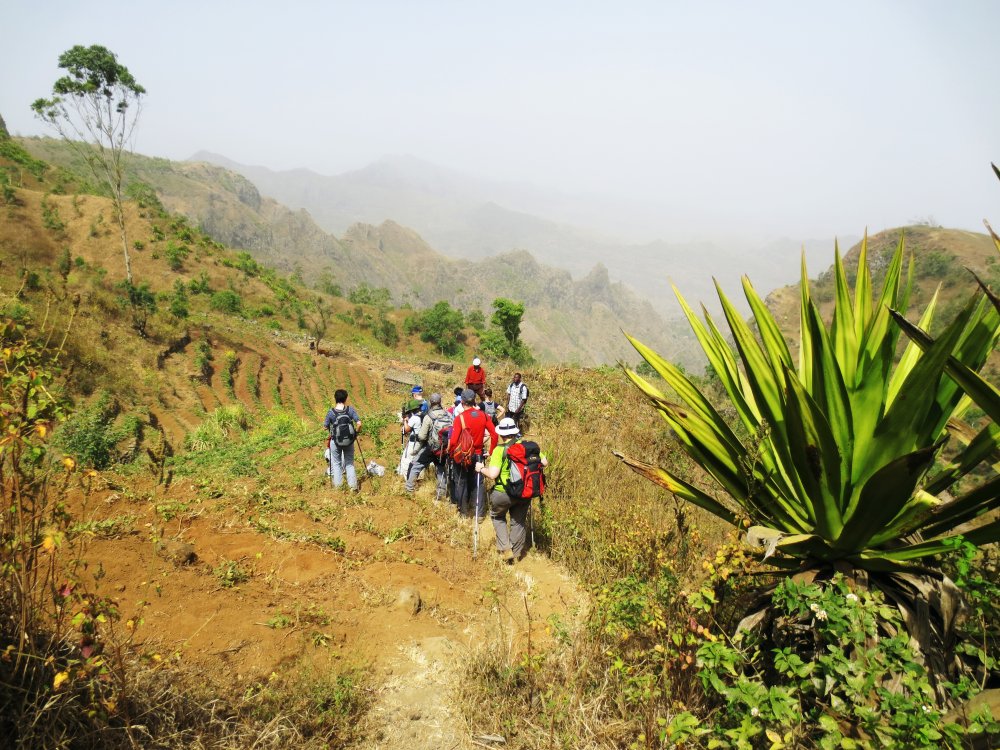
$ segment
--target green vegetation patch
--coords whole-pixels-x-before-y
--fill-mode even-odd
[[[199,476],[220,474],[241,477],[256,476],[258,471],[276,466],[289,456],[305,448],[318,446],[320,440],[316,427],[287,412],[274,411],[259,417],[239,405],[218,408],[186,439],[187,452],[171,458],[168,463],[179,476]]]

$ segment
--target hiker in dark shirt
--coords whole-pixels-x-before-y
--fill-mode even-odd
[[[345,474],[348,487],[353,491],[358,491],[358,482],[354,465],[354,453],[356,436],[361,427],[361,421],[359,415],[353,407],[347,405],[348,393],[343,389],[337,389],[334,394],[335,404],[328,412],[324,421],[324,427],[331,437],[328,446],[330,453],[330,468],[333,487],[338,490],[343,483]],[[346,445],[336,444],[334,434],[339,423],[338,418],[346,414],[349,418],[354,427],[354,438]]]

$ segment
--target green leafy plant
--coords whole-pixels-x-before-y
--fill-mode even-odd
[[[413,535],[409,525],[404,523],[400,526],[392,528],[385,537],[384,544],[389,545],[397,541],[407,539],[411,539]]]
[[[119,445],[128,440],[134,443],[138,440],[140,425],[135,416],[126,416],[119,419],[120,407],[111,395],[104,392],[92,403],[77,410],[55,434],[54,443],[64,454],[72,457],[84,466],[100,469],[105,468],[127,456],[125,451],[119,449]]]
[[[888,605],[880,591],[854,589],[843,576],[837,575],[824,585],[784,580],[772,593],[772,610],[778,621],[779,643],[763,643],[752,635],[734,643],[720,638],[707,638],[697,650],[698,674],[716,709],[710,721],[700,722],[692,713],[681,713],[664,724],[663,739],[682,743],[698,737],[711,748],[753,747],[766,738],[769,747],[865,748],[870,747],[933,748],[958,745],[964,731],[958,724],[946,721],[937,706],[934,686],[911,648],[897,608]],[[895,635],[879,637],[885,623],[892,625]]]
[[[210,342],[205,339],[200,339],[195,348],[196,350],[194,363],[200,378],[206,383],[210,382],[212,371],[212,365],[213,355]]]
[[[125,279],[115,287],[120,291],[119,302],[123,308],[128,308],[130,313],[132,326],[140,336],[145,337],[148,320],[149,316],[157,310],[156,298],[147,282],[142,282],[137,285]]]
[[[236,373],[240,363],[239,355],[234,350],[229,350],[225,352],[224,359],[225,364],[222,370],[222,378],[224,386],[229,394],[234,397],[234,386]]]
[[[17,204],[18,200],[17,195],[17,191],[11,182],[9,174],[6,170],[0,170],[0,201],[9,206],[13,206]]]
[[[452,308],[447,301],[440,301],[430,308],[407,318],[404,322],[404,330],[408,333],[418,333],[421,340],[433,344],[440,353],[449,356],[454,356],[461,353],[467,337],[462,329],[464,324],[464,317],[461,311]]]
[[[628,369],[627,373],[662,415],[682,448],[730,498],[723,501],[668,469],[620,456],[629,466],[674,494],[734,525],[751,524],[747,538],[777,567],[830,572],[836,565],[892,593],[893,600],[916,622],[925,654],[949,635],[958,593],[948,579],[922,576],[918,563],[953,549],[959,528],[1000,504],[1000,480],[993,478],[962,492],[956,484],[1000,448],[1000,429],[991,424],[975,432],[957,422],[974,397],[988,413],[1000,402],[996,391],[975,374],[995,347],[1000,327],[1000,312],[981,294],[974,295],[936,341],[923,333],[934,317],[936,294],[916,326],[910,326],[895,310],[906,311],[909,289],[902,272],[904,245],[902,239],[887,266],[880,297],[874,298],[865,242],[861,244],[853,300],[839,252],[835,260],[836,286],[835,307],[829,328],[812,300],[804,264],[802,268],[799,347],[797,363],[771,314],[746,278],[743,283],[757,335],[720,290],[719,297],[736,345],[735,355],[708,313],[702,324],[678,292],[678,300],[739,418],[740,432],[733,428],[686,374],[632,338],[632,342],[684,405]],[[1000,521],[961,531],[964,538],[979,545],[1000,540]],[[896,362],[901,325],[915,338]],[[932,618],[919,616],[924,598],[932,598]],[[942,456],[947,443],[959,443],[954,453]]]
[[[186,287],[184,283],[179,279],[175,281],[173,293],[169,298],[169,308],[170,314],[179,319],[187,318],[189,314],[188,299]]]
[[[384,312],[380,312],[378,317],[372,327],[372,332],[377,341],[388,347],[394,347],[399,341],[399,334],[398,329],[394,322],[388,319]]]
[[[226,289],[213,293],[210,299],[210,306],[214,309],[226,313],[236,315],[240,314],[242,310],[242,301],[239,295],[232,290]]]
[[[66,225],[62,219],[57,205],[49,200],[48,196],[42,197],[41,206],[43,226],[58,235],[62,235],[65,231]]]
[[[233,588],[251,579],[252,571],[243,566],[242,562],[226,559],[222,559],[219,563],[213,570],[213,574],[219,581],[222,588]]]
[[[187,258],[190,254],[190,248],[185,244],[181,243],[177,243],[172,240],[167,243],[164,254],[170,269],[174,271],[179,271],[183,269],[184,263]]]
[[[278,614],[268,619],[266,623],[269,628],[276,629],[283,629],[289,627],[293,622],[291,618],[284,614]]]

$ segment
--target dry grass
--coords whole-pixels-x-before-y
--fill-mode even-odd
[[[540,547],[572,571],[591,594],[592,608],[578,623],[550,622],[556,644],[537,654],[500,637],[486,646],[468,666],[463,704],[474,733],[501,734],[511,748],[607,748],[659,746],[657,718],[674,714],[680,701],[692,708],[700,699],[700,685],[684,653],[664,651],[661,643],[688,624],[689,611],[684,593],[706,578],[704,564],[731,535],[731,529],[707,513],[674,502],[669,496],[619,463],[612,455],[612,449],[677,468],[695,482],[702,478],[674,443],[667,430],[617,369],[548,368],[524,373],[532,391],[529,437],[538,441],[550,457],[549,490],[535,534]]]

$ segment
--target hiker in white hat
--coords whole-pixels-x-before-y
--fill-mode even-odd
[[[486,386],[487,379],[486,372],[482,365],[480,358],[477,356],[472,360],[472,364],[467,370],[465,381],[466,388],[474,392],[480,403],[484,400],[484,390]]]

